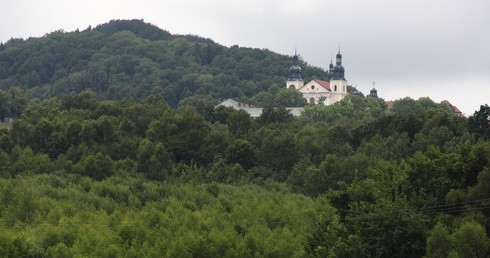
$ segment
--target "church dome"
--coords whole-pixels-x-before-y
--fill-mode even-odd
[[[377,98],[378,97],[377,94],[377,90],[373,87],[370,92],[369,96],[372,97]]]
[[[289,78],[292,79],[301,79],[301,73],[302,69],[298,65],[294,65],[289,68]]]
[[[295,52],[295,55],[293,57],[293,63],[291,67],[289,69],[289,79],[292,80],[301,80],[301,72],[302,70],[300,66],[299,65],[299,58],[297,54]]]

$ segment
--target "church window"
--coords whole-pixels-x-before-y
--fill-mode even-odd
[[[312,96],[312,98],[310,98],[310,104],[315,104],[315,100]]]
[[[334,86],[334,91],[337,91],[337,85]]]
[[[315,88],[314,84],[313,86],[312,84],[311,89],[314,90]]]
[[[291,85],[290,84],[289,89],[295,89],[295,86],[293,85]]]

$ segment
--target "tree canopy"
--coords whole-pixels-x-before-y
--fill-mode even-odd
[[[394,101],[399,108],[388,110],[376,99],[353,95],[332,106],[308,106],[300,117],[293,117],[283,108],[267,108],[259,119],[253,119],[245,112],[227,108],[193,108],[187,104],[173,109],[161,99],[152,97],[142,100],[99,100],[89,91],[61,98],[33,99],[19,106],[20,115],[9,129],[0,130],[0,214],[1,232],[0,251],[2,256],[119,256],[130,253],[136,256],[175,256],[177,252],[186,256],[310,256],[333,257],[436,257],[440,254],[481,257],[488,256],[488,182],[490,167],[490,143],[467,122],[479,117],[479,112],[467,119],[454,114],[444,106],[425,99]],[[24,94],[22,89],[12,89],[11,93],[0,90],[1,95],[13,100]]]
[[[289,58],[264,50],[221,46],[208,39],[171,34],[141,21],[116,21],[83,31],[69,32],[57,31],[40,38],[8,41],[0,49],[0,116],[14,116],[13,124],[0,128],[0,257],[176,257],[489,257],[490,204],[490,150],[488,105],[484,104],[470,118],[462,117],[428,98],[395,100],[391,109],[382,100],[353,93],[332,106],[306,105],[300,117],[293,117],[284,106],[305,104],[297,93],[279,87]],[[265,106],[261,117],[253,120],[245,111],[216,106],[220,98],[239,97]],[[305,75],[321,76],[321,70],[306,66]]]
[[[28,96],[38,98],[61,97],[89,90],[98,98],[107,99],[119,99],[128,98],[143,99],[149,96],[158,96],[174,107],[189,98],[205,95],[216,101],[227,98],[250,98],[275,85],[283,85],[290,65],[290,57],[277,54],[271,51],[234,46],[226,47],[218,44],[211,40],[192,35],[173,35],[166,31],[140,20],[113,20],[108,23],[84,30],[71,32],[57,31],[47,34],[41,38],[13,39],[5,43],[0,51],[0,86],[5,89],[19,87],[25,90]],[[321,69],[302,63],[305,78],[323,78],[327,75]],[[284,104],[304,105],[293,93],[285,91],[280,97]]]

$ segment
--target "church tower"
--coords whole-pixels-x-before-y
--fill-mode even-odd
[[[369,96],[374,98],[378,98],[377,94],[377,90],[375,88],[375,82],[373,82],[373,87],[370,92]]]
[[[336,64],[334,68],[331,62],[328,73],[330,82],[330,88],[332,92],[332,103],[339,101],[344,98],[347,94],[347,82],[345,78],[345,70],[342,64],[342,55],[340,51],[340,46],[338,52],[336,56]]]
[[[378,98],[377,94],[377,90],[374,88],[372,88],[370,92],[369,96],[374,98]]]
[[[301,68],[299,65],[299,58],[295,50],[295,53],[293,57],[293,61],[292,65],[289,69],[289,74],[288,79],[286,83],[286,87],[290,89],[292,89],[299,90],[302,86],[303,88],[304,83],[301,77]]]
[[[334,67],[333,62],[331,57],[331,61],[329,65],[329,69],[327,71],[327,80],[330,81],[332,79],[333,75],[333,73]]]

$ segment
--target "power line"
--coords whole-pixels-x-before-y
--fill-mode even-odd
[[[351,214],[339,219],[341,221],[350,221],[366,219],[380,219],[396,217],[403,215],[414,215],[418,213],[424,214],[429,216],[444,213],[458,213],[466,211],[481,211],[490,209],[490,198],[480,199],[469,201],[460,202],[452,204],[446,204],[421,208],[416,210],[401,210],[389,212],[379,212],[359,214]],[[123,223],[116,224],[109,221],[106,223],[90,223],[86,222],[82,223],[78,222],[70,222],[54,224],[44,224],[45,222],[24,223],[26,227],[49,228],[61,228],[78,227],[78,229],[82,229],[86,227],[95,228],[119,228],[125,226],[142,226],[146,223],[126,224],[121,224]],[[247,224],[265,224],[269,225],[286,224],[291,224],[283,221],[267,221],[261,220],[259,221],[247,221]],[[161,227],[178,227],[179,225],[158,225]],[[0,226],[1,228],[13,228],[4,224]],[[340,212],[348,212],[352,210],[339,209]],[[230,223],[240,223],[240,221],[230,221]]]
[[[480,211],[490,209],[490,197],[485,199],[479,199],[470,201],[466,201],[452,204],[448,204],[426,207],[420,209],[414,210],[412,212],[424,214],[429,216],[438,214],[443,213],[457,213],[467,211]],[[398,216],[405,215],[410,215],[415,214],[405,210],[398,210],[400,211],[385,212],[381,212],[358,214],[348,215],[344,218],[340,219],[342,221],[366,219],[372,218],[375,219],[380,219]],[[350,210],[340,210],[340,211],[347,212]]]

